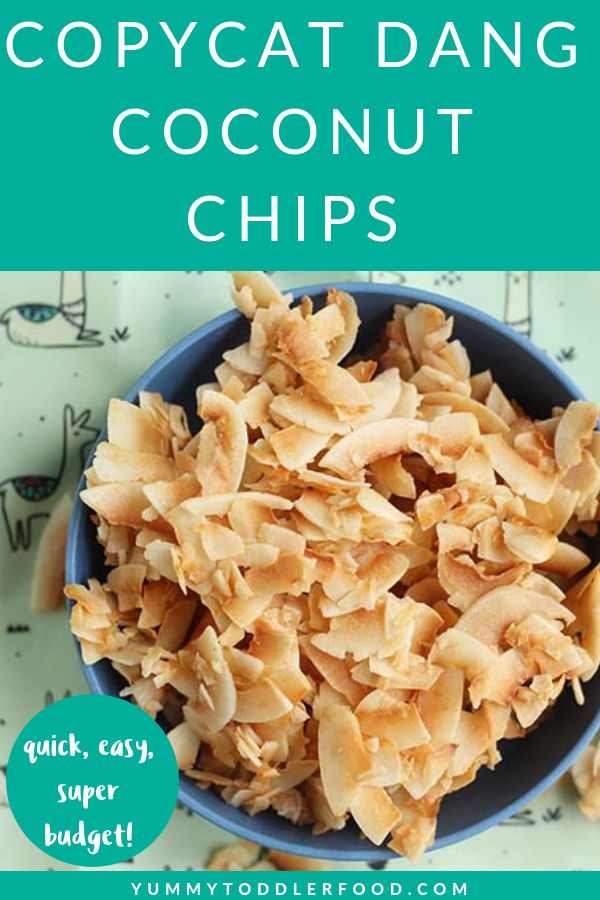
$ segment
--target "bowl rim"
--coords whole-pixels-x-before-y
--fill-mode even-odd
[[[398,303],[404,300],[434,304],[451,314],[455,313],[474,321],[479,325],[501,334],[536,360],[575,400],[586,399],[581,389],[553,358],[510,326],[478,308],[438,293],[396,284],[345,281],[317,283],[290,289],[294,303],[306,295],[313,296],[322,295],[332,287],[355,295],[368,294],[388,295]],[[444,848],[463,841],[489,829],[517,812],[557,781],[571,765],[600,728],[600,706],[588,726],[557,765],[523,795],[490,815],[458,830],[437,838],[427,852]],[[285,837],[268,838],[269,845],[282,851],[336,861],[382,862],[397,858],[397,854],[385,847],[377,847],[365,839],[365,849],[319,848],[319,839],[307,834],[307,843],[299,843]],[[129,402],[136,402],[137,396],[150,379],[162,371],[183,352],[199,340],[208,337],[223,326],[240,321],[243,317],[237,309],[231,309],[204,323],[175,343],[144,371],[122,398]],[[204,809],[201,804],[202,793],[190,779],[180,773],[179,800],[196,814],[231,834],[257,842],[262,842],[260,818],[247,815],[248,823],[231,823],[228,817],[228,805],[222,800],[222,809]],[[78,535],[89,513],[79,497],[84,485],[83,472],[76,489],[65,554],[65,584],[73,581],[77,563]],[[78,640],[73,636],[83,673],[93,693],[104,694],[95,667],[84,664]],[[88,467],[97,445],[106,438],[106,424],[90,449],[84,470]]]

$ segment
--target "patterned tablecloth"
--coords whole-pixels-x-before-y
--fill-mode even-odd
[[[221,272],[173,272],[7,273],[0,273],[0,501],[0,799],[0,869],[65,868],[33,847],[17,828],[7,805],[3,774],[12,743],[22,726],[44,705],[86,688],[64,614],[33,615],[29,609],[29,577],[44,517],[65,491],[73,491],[84,450],[104,421],[108,397],[121,394],[159,354],[193,328],[230,306],[228,276]],[[273,275],[282,287],[332,280],[391,281],[432,289],[461,299],[511,323],[559,361],[590,397],[599,399],[598,334],[600,330],[600,273],[538,272],[280,272]],[[533,869],[597,869],[600,861],[600,825],[587,822],[577,810],[575,792],[566,778],[527,809],[498,827],[460,845],[426,855],[420,866],[422,870]],[[231,836],[179,808],[165,831],[152,847],[120,868],[141,869],[201,869],[209,851],[232,840]],[[410,866],[401,860],[393,868]]]

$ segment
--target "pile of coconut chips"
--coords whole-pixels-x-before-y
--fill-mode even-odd
[[[591,564],[576,535],[597,533],[600,443],[595,404],[578,401],[536,422],[507,398],[489,371],[472,375],[466,350],[452,335],[453,321],[435,306],[397,307],[373,356],[350,358],[360,324],[353,297],[333,289],[319,312],[307,296],[295,309],[262,272],[235,272],[234,302],[251,323],[248,343],[224,353],[213,383],[196,390],[202,429],[192,435],[183,409],[152,393],[141,393],[138,406],[113,399],[108,414],[108,441],[99,445],[81,498],[91,508],[110,571],[106,584],[70,585],[71,624],[88,665],[106,657],[128,683],[121,693],[166,725],[181,769],[203,788],[216,788],[225,801],[254,815],[269,809],[319,834],[354,820],[369,840],[415,859],[433,842],[443,796],[473,782],[480,767],[500,763],[499,740],[522,738],[545,714],[568,683],[582,704],[583,687],[600,665],[600,569],[576,579]]]

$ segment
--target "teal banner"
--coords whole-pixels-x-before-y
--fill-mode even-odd
[[[594,269],[600,266],[597,236],[599,127],[595,106],[600,6],[587,0],[490,0],[477,4],[448,0],[366,3],[307,0],[300,6],[266,0],[250,5],[242,0],[200,5],[190,0],[116,2],[5,0],[0,13],[1,215],[0,267],[19,269],[206,269],[266,267],[281,270],[345,268],[384,269]]]
[[[599,873],[567,872],[525,873],[521,872],[432,873],[428,879],[424,873],[386,872],[361,873],[345,872],[319,873],[315,872],[193,873],[120,872],[94,873],[51,872],[47,873],[0,873],[0,890],[6,896],[57,898],[64,900],[79,900],[84,893],[87,900],[104,900],[108,895],[113,900],[145,900],[149,897],[197,897],[212,900],[255,898],[356,898],[429,897],[459,898],[466,897],[472,900],[499,900],[509,893],[514,900],[528,900],[535,896],[543,896],[547,900],[562,900],[565,896],[583,898],[597,895],[600,879]]]

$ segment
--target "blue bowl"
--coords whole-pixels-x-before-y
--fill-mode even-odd
[[[473,784],[443,799],[434,848],[444,847],[472,836],[500,822],[527,805],[537,795],[556,781],[578,756],[600,726],[600,676],[586,685],[586,705],[579,707],[567,689],[548,718],[524,740],[505,742],[501,749],[504,758],[493,773],[483,768]],[[337,286],[355,295],[362,321],[358,347],[363,350],[375,343],[395,304],[434,303],[455,317],[455,335],[465,344],[475,372],[490,368],[506,393],[536,418],[549,416],[552,407],[582,398],[582,393],[551,358],[499,321],[464,304],[431,293],[395,286],[352,283]],[[181,776],[179,796],[182,803],[201,816],[238,836],[284,851],[336,860],[378,862],[393,858],[391,851],[364,840],[355,826],[316,836],[269,811],[254,817],[226,804],[215,791],[198,789],[191,779]],[[195,386],[211,380],[224,352],[247,339],[248,325],[237,311],[228,312],[199,328],[170,349],[139,379],[125,398],[134,402],[140,390],[156,391],[185,407],[193,424],[199,425],[195,410]],[[66,582],[84,582],[91,577],[103,579],[105,570],[88,509],[77,499],[74,506],[66,557]],[[105,660],[93,666],[82,665],[92,692],[117,696],[124,682]],[[309,293],[318,304],[326,296],[327,284],[294,290],[295,300]]]

